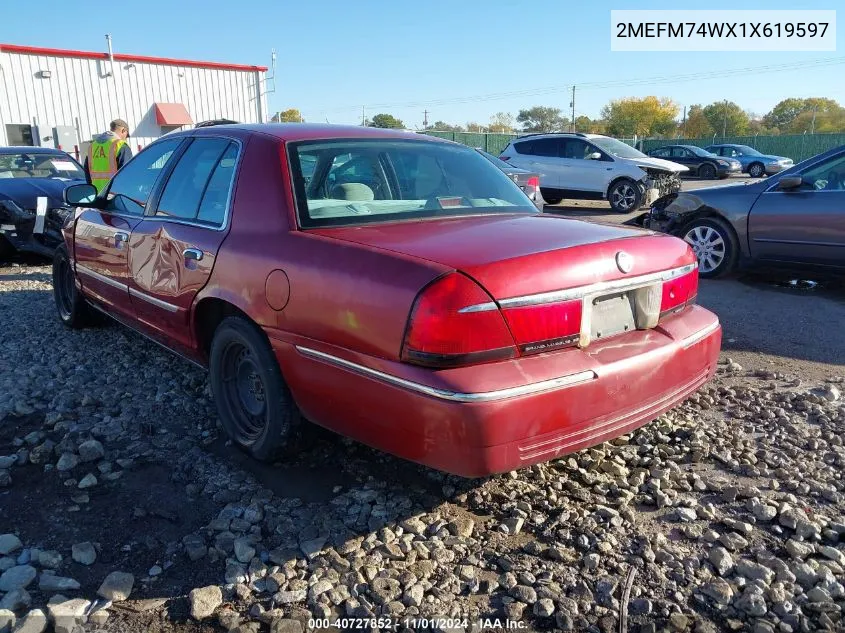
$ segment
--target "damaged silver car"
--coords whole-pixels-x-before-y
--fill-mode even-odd
[[[63,201],[63,191],[70,184],[86,182],[85,174],[79,163],[66,153],[56,149],[36,147],[2,147],[0,151],[0,259],[5,259],[16,253],[33,253],[52,258],[54,250],[62,241],[61,229],[70,210]]]
[[[607,200],[616,213],[631,213],[663,196],[680,191],[681,185],[680,174],[689,170],[686,166],[666,160],[650,157],[624,142],[602,135],[578,133],[531,134],[516,139],[507,146],[500,157],[511,165],[540,174],[540,188],[543,199],[549,204],[557,204],[563,199],[580,199]]]

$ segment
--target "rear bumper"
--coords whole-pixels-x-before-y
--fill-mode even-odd
[[[654,329],[626,334],[624,346],[618,344],[620,339],[611,339],[584,350],[571,350],[462,369],[436,372],[312,347],[270,339],[296,401],[308,419],[392,454],[458,475],[473,477],[517,469],[565,455],[622,435],[642,426],[687,397],[714,374],[721,343],[721,329],[716,316],[697,305]]]

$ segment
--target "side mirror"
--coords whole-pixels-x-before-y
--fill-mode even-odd
[[[588,155],[588,159],[593,160],[601,160],[602,156],[603,155],[599,152],[594,152]]]
[[[793,190],[800,188],[803,184],[803,180],[802,176],[798,175],[789,175],[783,177],[779,180],[777,188],[784,191]]]
[[[64,190],[64,199],[66,203],[71,206],[84,206],[92,204],[95,200],[97,195],[97,189],[92,185],[86,183],[71,185]]]

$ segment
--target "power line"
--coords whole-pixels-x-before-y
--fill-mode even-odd
[[[589,82],[578,82],[578,89],[599,89],[634,86],[646,84],[659,84],[706,80],[748,74],[759,74],[815,68],[821,68],[845,63],[845,57],[833,57],[806,61],[699,72],[676,75],[661,75],[630,79]],[[531,89],[458,97],[419,101],[369,104],[367,108],[415,108],[428,106],[490,101],[518,97],[529,97],[553,94],[572,90],[572,84]],[[321,112],[338,112],[356,109],[361,106],[343,106],[324,110]]]

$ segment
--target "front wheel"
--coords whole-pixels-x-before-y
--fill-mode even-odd
[[[223,428],[236,445],[258,460],[271,461],[291,442],[300,425],[301,415],[283,378],[277,361],[263,333],[251,322],[244,317],[234,316],[223,320],[215,331],[209,361],[209,379]]]
[[[57,248],[54,254],[52,276],[54,300],[60,321],[69,328],[78,329],[92,324],[93,320],[91,310],[77,288],[73,271],[70,262],[66,246],[63,244]]]
[[[738,255],[737,241],[732,231],[725,222],[718,218],[707,217],[694,220],[683,229],[681,235],[686,242],[692,246],[698,260],[699,268],[699,275],[703,278],[713,278],[722,276],[730,272],[733,268]]]
[[[760,163],[754,163],[749,166],[749,173],[751,177],[757,178],[765,176],[765,171],[764,166]]]
[[[613,183],[608,192],[608,199],[613,210],[618,213],[627,213],[639,209],[642,201],[643,194],[639,186],[631,180],[627,179],[622,179]]]
[[[709,163],[705,163],[700,166],[698,175],[700,179],[705,180],[712,180],[716,178],[717,172],[716,167]]]

